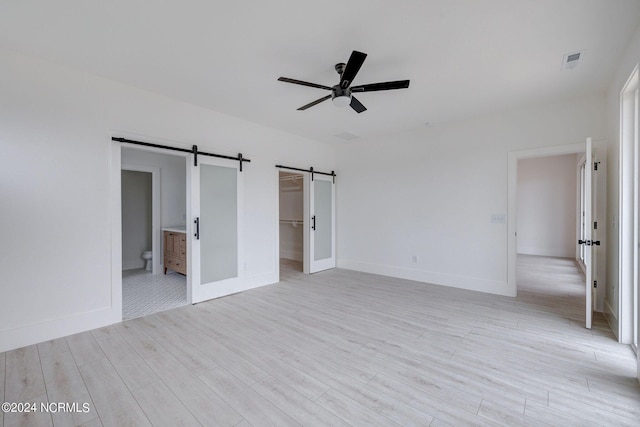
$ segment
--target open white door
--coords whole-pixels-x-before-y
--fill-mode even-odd
[[[239,162],[198,156],[198,166],[191,166],[191,194],[192,232],[189,240],[190,268],[192,291],[192,304],[229,294],[237,287],[241,270],[241,227],[242,175],[239,171]]]
[[[596,259],[596,252],[593,247],[601,242],[596,240],[593,218],[595,204],[593,199],[595,154],[593,150],[591,137],[586,139],[586,151],[585,184],[584,195],[585,229],[586,233],[585,240],[579,240],[579,244],[585,245],[584,256],[585,269],[586,273],[585,287],[586,299],[586,316],[585,325],[588,330],[592,328],[593,309],[595,298],[594,286]]]
[[[308,245],[305,249],[305,258],[309,273],[335,268],[336,263],[335,252],[335,186],[334,177],[320,174],[312,174],[311,179],[307,180],[309,184],[308,199],[308,208],[307,221]]]

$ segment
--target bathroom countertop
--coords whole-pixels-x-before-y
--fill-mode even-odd
[[[177,226],[173,227],[164,227],[163,226],[162,231],[168,231],[180,233],[186,233],[186,226]]]

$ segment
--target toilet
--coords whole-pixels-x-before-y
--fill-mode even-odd
[[[141,256],[144,261],[145,259],[145,270],[150,271],[152,270],[152,251],[144,251]]]

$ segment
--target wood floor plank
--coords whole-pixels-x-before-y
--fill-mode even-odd
[[[77,365],[80,366],[97,361],[106,357],[91,332],[85,332],[73,335],[66,337],[66,341],[72,353]]]
[[[105,358],[79,366],[80,372],[86,385],[97,412],[103,424],[116,426],[121,425],[151,425],[148,419],[131,393],[128,389],[111,363]]]
[[[243,419],[238,412],[231,407],[222,397],[208,387],[197,378],[196,374],[183,365],[172,354],[164,353],[146,361],[149,365],[182,403],[204,426],[234,426]]]
[[[504,406],[499,403],[483,400],[479,409],[478,414],[480,416],[494,421],[502,425],[530,427],[538,427],[546,425],[539,420],[538,420],[525,415],[524,408],[515,410],[513,408]]]
[[[103,425],[99,418],[94,418],[94,419],[90,421],[79,426],[80,427],[103,427]]]
[[[41,358],[49,357],[65,352],[69,352],[70,349],[65,338],[64,337],[37,344],[39,352]]]
[[[416,388],[412,385],[380,374],[369,383],[368,387],[374,390],[378,390],[385,394],[405,403],[424,413],[428,414],[439,421],[455,426],[460,425],[472,425],[495,426],[500,424],[488,419],[476,417],[476,412],[461,409],[459,405],[455,405],[448,401],[431,394],[427,394]]]
[[[200,376],[201,380],[214,391],[224,399],[245,419],[254,426],[300,426],[300,424],[269,401],[234,376],[228,371],[221,367],[213,370]]]
[[[5,400],[8,402],[25,402],[40,396],[46,395],[46,390],[41,368],[37,345],[33,345],[6,352],[5,371]]]
[[[154,357],[161,353],[166,351],[163,346],[151,337],[137,328],[133,327],[130,320],[122,323],[111,326],[115,331],[119,333],[136,352],[144,359]]]
[[[99,345],[128,388],[132,391],[138,388],[147,386],[155,382],[159,381],[159,378],[127,341],[114,329],[107,329],[105,328],[101,334],[94,334]]]
[[[70,352],[49,352],[50,355],[42,358],[41,362],[47,391],[48,401],[52,403],[64,403],[77,404],[80,409],[72,412],[60,411],[52,413],[53,422],[57,426],[76,426],[90,421],[98,417],[97,412],[75,362]],[[84,404],[88,404],[88,412],[84,411]]]
[[[240,379],[246,384],[251,385],[268,377],[268,374],[245,359],[229,349],[217,339],[218,335],[211,329],[212,327],[206,319],[194,313],[190,318],[183,323],[175,326],[173,330],[177,333],[182,334],[183,338],[203,352],[221,366],[228,370],[235,376]]]
[[[54,426],[50,412],[40,411],[40,404],[47,403],[47,395],[42,395],[34,398],[21,401],[23,403],[35,404],[37,409],[30,412],[10,412],[5,414],[4,421],[4,427],[49,427]]]
[[[270,377],[253,385],[252,388],[292,418],[303,426],[316,426],[320,427],[329,426],[350,426],[346,422],[331,413],[316,403],[307,398],[290,387],[287,384],[272,377]]]
[[[555,392],[550,392],[549,397],[549,407],[556,410],[569,411],[576,414],[576,417],[586,420],[598,420],[604,424],[623,426],[637,426],[640,418],[635,414],[624,410],[626,409],[608,402],[604,403],[590,401],[586,402],[579,396],[574,395],[570,396]]]
[[[133,393],[140,406],[154,426],[202,426],[180,401],[173,395],[166,385],[161,382],[156,382],[151,384],[137,389]]]
[[[158,313],[152,317],[136,319],[133,321],[129,322],[132,326],[138,328],[155,340],[162,343],[163,347],[191,372],[197,375],[218,367],[216,362],[182,337],[171,330],[171,324],[175,325],[170,314],[166,313]]]
[[[359,404],[363,407],[371,410],[403,426],[421,426],[428,425],[433,420],[433,416],[380,391],[370,387],[366,384],[362,384],[351,381],[340,381],[332,385],[332,389],[351,399]]]
[[[556,410],[547,406],[534,402],[527,402],[525,408],[525,415],[540,422],[540,424],[553,426],[582,427],[590,427],[603,426],[603,423],[599,420],[586,420],[571,414],[570,412],[562,410]]]
[[[323,407],[348,423],[355,426],[362,425],[387,427],[400,425],[378,413],[364,406],[344,395],[334,390],[329,390],[315,401]]]
[[[270,354],[255,342],[249,343],[243,343],[237,340],[228,339],[223,342],[227,348],[256,366],[265,372],[271,375],[281,379],[294,389],[308,398],[314,400],[323,393],[328,390],[327,386],[313,377],[283,360]]]

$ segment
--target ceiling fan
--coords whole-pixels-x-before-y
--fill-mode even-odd
[[[335,69],[340,76],[340,83],[332,87],[322,85],[279,76],[278,81],[290,83],[322,89],[331,91],[331,94],[316,100],[297,109],[300,110],[305,110],[311,107],[331,98],[334,105],[341,107],[349,105],[359,114],[367,110],[365,106],[352,95],[354,93],[378,91],[408,88],[410,81],[404,80],[376,83],[354,86],[350,86],[368,54],[357,51],[353,51],[347,63],[339,63],[335,65]]]

